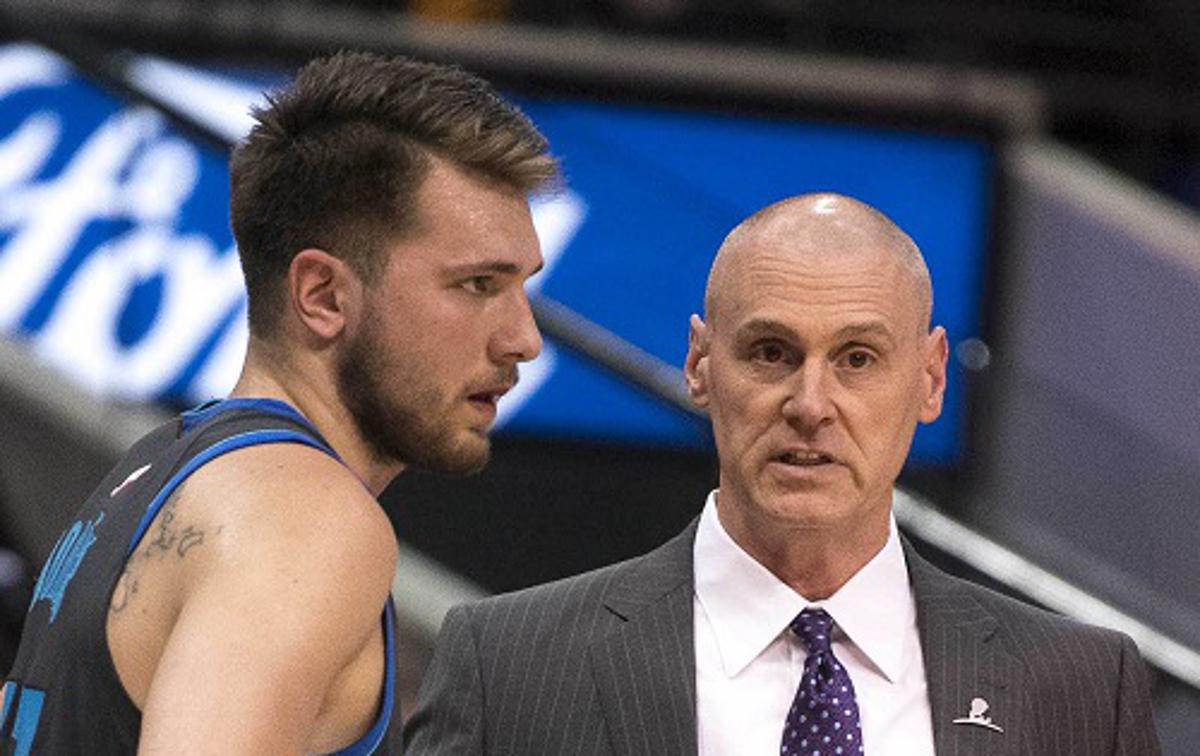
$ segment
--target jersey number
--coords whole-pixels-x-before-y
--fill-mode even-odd
[[[25,756],[29,754],[41,714],[45,696],[45,691],[31,687],[27,687],[10,680],[3,687],[4,699],[3,710],[0,716],[0,752],[3,756]]]

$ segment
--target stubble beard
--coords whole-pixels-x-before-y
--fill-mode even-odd
[[[360,435],[378,462],[397,463],[436,472],[460,475],[476,473],[485,466],[490,456],[490,444],[485,434],[475,438],[460,439],[449,419],[443,395],[434,386],[422,385],[419,364],[390,365],[373,325],[368,324],[360,334],[343,349],[337,368],[337,388],[341,400],[349,412]]]

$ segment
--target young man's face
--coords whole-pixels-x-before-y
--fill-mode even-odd
[[[471,472],[483,467],[489,456],[488,431],[496,416],[496,400],[517,381],[517,363],[533,359],[542,348],[523,283],[543,264],[526,197],[517,189],[496,184],[436,158],[418,193],[415,230],[389,248],[385,271],[367,291],[362,325],[351,337],[339,359],[339,390],[364,436],[380,459],[447,472]]]

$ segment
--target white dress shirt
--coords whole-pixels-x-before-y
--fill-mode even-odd
[[[922,756],[934,754],[932,724],[914,603],[904,557],[893,519],[885,547],[834,594],[823,601],[810,601],[798,594],[745,552],[730,538],[717,517],[717,495],[711,493],[701,516],[694,546],[697,721],[700,756],[778,756],[784,723],[803,672],[807,649],[787,628],[794,617],[807,606],[824,608],[836,623],[832,650],[851,676],[861,717],[866,756],[902,755]]]

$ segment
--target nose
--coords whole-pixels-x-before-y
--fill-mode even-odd
[[[528,295],[521,288],[514,299],[513,305],[505,316],[505,321],[498,333],[495,342],[496,356],[500,362],[523,362],[532,360],[540,353],[542,346],[542,338],[534,318]]]
[[[831,392],[832,369],[824,360],[811,359],[805,361],[792,377],[793,383],[782,408],[785,419],[794,427],[804,433],[811,433],[833,422],[837,412]]]

